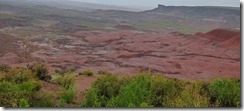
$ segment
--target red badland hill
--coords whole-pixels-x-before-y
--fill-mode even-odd
[[[133,74],[150,69],[154,72],[159,72],[169,77],[173,77],[182,79],[199,80],[209,80],[216,77],[233,77],[240,78],[240,33],[236,31],[224,29],[217,29],[206,33],[200,33],[193,35],[169,31],[148,31],[146,32],[133,30],[107,31],[97,30],[99,31],[78,31],[68,38],[64,40],[66,42],[52,42],[42,43],[36,42],[32,44],[38,48],[33,52],[31,54],[32,58],[37,58],[43,61],[49,65],[51,70],[58,68],[62,68],[75,67],[77,72],[79,72],[87,69],[91,69],[95,71],[102,69],[118,74]],[[0,59],[0,62],[7,63],[6,59]],[[18,64],[13,62],[12,66]],[[21,65],[25,63],[17,63]],[[12,57],[16,59],[16,56]]]
[[[210,41],[214,41],[218,42],[223,45],[227,47],[234,48],[240,48],[240,31],[227,29],[217,29],[213,30],[204,34],[199,33],[195,35],[200,36],[201,36],[210,40]]]

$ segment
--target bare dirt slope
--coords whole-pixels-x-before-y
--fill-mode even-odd
[[[236,49],[240,48],[240,32],[238,31],[232,30],[220,29],[217,29],[213,30],[204,34],[199,34],[199,33],[195,35],[199,36],[209,39],[210,41],[214,41],[218,42],[223,45],[227,47],[225,48],[238,48]]]
[[[66,68],[73,67],[77,69],[77,72],[92,68],[95,71],[102,69],[110,71],[117,74],[130,74],[148,70],[162,73],[170,77],[174,77],[182,79],[199,80],[210,79],[221,76],[230,77],[240,77],[240,34],[239,32],[223,29],[218,29],[204,34],[200,33],[193,35],[188,35],[177,32],[163,31],[152,32],[134,31],[125,30],[123,31],[104,31],[100,30],[92,31],[79,31],[68,37],[59,41],[41,42],[32,43],[39,49],[31,53],[31,57],[39,59],[50,65],[52,71],[57,68],[65,69]],[[0,58],[9,58],[0,60],[5,63],[10,60],[12,56],[5,55]],[[17,61],[12,64],[21,64],[21,61]],[[14,56],[12,57],[17,58],[18,57]]]

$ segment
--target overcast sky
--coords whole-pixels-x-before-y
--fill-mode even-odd
[[[240,5],[240,1],[238,0],[71,0],[73,1],[77,1],[93,3],[104,4],[112,5],[125,6],[129,6],[146,7],[157,7],[158,4],[170,5],[179,6],[226,6],[239,7]]]

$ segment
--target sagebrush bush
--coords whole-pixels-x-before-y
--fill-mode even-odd
[[[40,91],[38,92],[37,92],[34,98],[32,98],[31,102],[31,106],[34,107],[51,107],[55,105],[53,104],[52,101],[53,96],[52,95],[45,92]]]
[[[201,96],[202,84],[201,82],[193,82],[195,83],[191,83],[191,85],[187,86],[180,94],[180,95],[176,97],[174,101],[173,102],[175,103],[172,103],[168,106],[171,107],[208,107],[209,105],[209,101],[210,99],[206,94],[202,95]]]
[[[33,64],[35,65],[31,65],[27,67],[31,70],[33,74],[37,76],[40,80],[44,80],[47,81],[51,80],[51,76],[49,75],[48,74],[48,70],[46,65],[42,64]]]
[[[75,89],[74,88],[70,88],[66,90],[61,94],[61,100],[68,104],[69,104],[74,100],[76,93]]]
[[[55,69],[55,73],[58,74],[62,75],[67,74],[74,72],[75,72],[76,69],[72,67],[64,70],[63,68],[63,70]]]
[[[240,107],[240,101],[241,93],[240,84],[240,80],[228,79],[215,79],[208,87],[210,92],[211,102],[215,105],[213,106],[220,107]]]
[[[105,75],[112,75],[112,73],[105,70],[100,70],[96,73],[98,74]]]
[[[65,102],[67,101],[65,100],[61,98],[61,99],[58,100],[56,104],[57,107],[67,107],[69,105]]]
[[[88,69],[89,70],[86,70],[82,72],[79,73],[79,75],[92,76],[94,75],[94,72],[92,70]]]
[[[158,75],[154,77],[153,76],[152,82],[150,88],[150,89],[152,92],[151,103],[156,107],[160,107],[164,106],[165,107],[169,107],[170,101],[176,98],[182,90],[183,89],[177,88],[183,86],[183,83],[179,81],[176,82],[176,80],[168,79],[162,76],[163,75]]]
[[[74,83],[75,79],[73,76],[67,75],[58,75],[54,78],[53,78],[52,82],[58,84],[67,89],[73,88],[74,87]]]
[[[61,70],[57,69],[55,69],[55,73],[58,74],[62,75],[63,74],[65,73]]]
[[[26,68],[20,67],[18,68],[11,68],[3,74],[3,76],[0,82],[0,106],[9,107],[34,107],[43,106],[39,104],[41,104],[45,102],[47,103],[47,98],[44,98],[43,96],[39,98],[40,90],[42,86],[40,82],[36,76],[34,75],[32,71]]]
[[[10,69],[11,69],[11,67],[5,64],[0,64],[0,73],[1,71],[6,72]]]
[[[106,98],[110,98],[118,94],[119,86],[120,88],[119,79],[115,76],[104,76],[100,78],[99,77],[97,81],[95,81],[94,86],[94,87],[98,89],[98,93],[101,95],[105,96]]]
[[[6,74],[5,72],[4,79],[6,81],[17,83],[22,83],[28,81],[34,80],[35,78],[35,77],[31,71],[25,68],[11,68],[13,69],[9,69],[9,70]]]
[[[210,83],[199,81],[189,81],[167,78],[160,75],[152,75],[149,71],[130,78],[126,78],[120,79],[116,76],[108,75],[103,76],[96,81],[93,85],[91,89],[87,92],[85,97],[86,99],[83,106],[88,107],[240,107],[240,80],[232,79],[224,79],[216,80]]]
[[[71,88],[66,89],[68,88],[64,88],[61,93],[60,96],[59,100],[57,102],[56,106],[59,107],[68,107],[70,103],[71,104],[74,100],[76,95],[76,91],[75,87],[69,87]]]
[[[85,101],[82,105],[82,107],[101,107],[101,104],[100,95],[98,95],[98,89],[96,88],[92,88],[89,90],[88,91],[85,96],[86,100]]]
[[[10,82],[4,81],[6,82],[0,82],[0,98],[1,98],[0,102],[0,106],[9,107],[29,107],[31,104],[33,98],[36,98],[36,95],[40,88],[40,84],[39,83],[29,82],[18,83],[18,84]],[[37,82],[36,80],[35,82]]]
[[[20,99],[19,101],[19,105],[17,106],[22,107],[30,107],[30,106],[27,99]]]
[[[18,87],[19,89],[25,91],[23,90],[30,91],[39,91],[41,88],[41,83],[37,81],[32,81],[30,82],[25,82],[21,84],[18,84]]]
[[[113,98],[109,101],[107,106],[110,107],[139,107],[143,104],[151,105],[150,104],[151,93],[150,89],[152,78],[153,77],[147,74],[141,74],[143,75],[136,76],[129,81],[129,83],[122,86],[119,92],[118,96],[117,96]]]
[[[158,74],[156,75],[149,72],[142,73],[135,76],[122,78],[119,76],[109,74],[105,71],[99,71],[102,75],[93,83],[91,88],[85,93],[85,101],[81,103],[83,107],[240,107],[241,103],[240,99],[241,95],[240,83],[240,79],[217,79],[211,82],[194,81],[190,81],[168,78]],[[51,82],[61,85],[61,92],[58,93],[56,97],[46,93],[41,90],[43,81],[39,81],[43,75],[48,75],[47,70],[43,65],[26,68],[8,68],[5,70],[0,71],[0,106],[9,107],[53,107],[51,106],[65,107],[72,106],[76,104],[74,100],[76,96],[76,91],[74,85],[75,77],[70,75],[65,74],[59,74],[53,78]],[[88,71],[83,74],[89,76],[92,71]]]
[[[113,97],[119,94],[119,89],[120,85],[119,80],[116,76],[110,75],[106,75],[101,77],[93,84],[93,88],[86,94],[88,95],[86,99],[87,99],[86,104],[87,107],[91,107],[98,106],[105,107],[107,105],[107,101]],[[93,103],[95,104],[90,104]],[[100,98],[97,98],[98,97]],[[91,100],[92,99],[94,100]],[[95,100],[97,101],[94,101]],[[93,101],[95,102],[92,102]]]
[[[67,69],[66,72],[66,73],[70,73],[75,72],[76,69],[72,67],[71,67]]]

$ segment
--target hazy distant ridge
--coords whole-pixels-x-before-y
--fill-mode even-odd
[[[122,10],[133,11],[137,11],[139,10],[135,8],[131,8],[119,6],[106,5],[100,4],[91,3],[81,2],[72,1],[62,0],[0,0],[0,1],[8,3],[15,3],[21,5],[25,4],[26,5],[43,5],[52,7],[68,9],[78,10],[85,11],[100,9],[105,10],[111,9]]]

